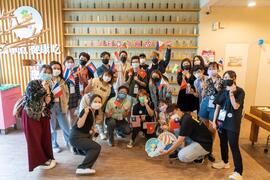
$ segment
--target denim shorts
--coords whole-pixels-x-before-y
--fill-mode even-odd
[[[208,120],[213,121],[215,109],[216,108],[208,107],[209,101],[209,96],[205,96],[202,100],[200,106],[199,117],[203,119],[204,120]]]

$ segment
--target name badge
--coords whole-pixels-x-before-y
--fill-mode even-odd
[[[208,107],[210,108],[214,108],[215,106],[213,102],[214,102],[214,96],[213,95],[209,97]]]
[[[84,91],[84,87],[83,84],[80,83],[79,86],[80,92]]]
[[[74,94],[75,92],[75,86],[72,84],[70,84],[70,94]]]
[[[219,121],[224,121],[226,117],[227,111],[223,109],[221,110],[220,110],[218,118]]]
[[[134,94],[137,94],[138,92],[138,86],[139,85],[135,84],[134,89]]]

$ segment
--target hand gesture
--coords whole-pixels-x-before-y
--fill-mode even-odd
[[[134,78],[135,81],[139,81],[138,77],[136,75]]]
[[[234,93],[236,90],[236,85],[234,83],[229,89],[230,93]]]

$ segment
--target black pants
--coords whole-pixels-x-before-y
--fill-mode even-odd
[[[220,144],[222,160],[226,163],[228,163],[228,153],[229,155],[228,148],[228,141],[232,152],[234,164],[235,168],[234,171],[240,173],[238,174],[242,175],[243,169],[242,159],[239,147],[239,133],[237,133],[221,128],[219,132],[218,132],[220,140]]]
[[[132,128],[132,132],[131,137],[132,141],[136,141],[135,140],[139,132],[141,131],[143,132],[146,139],[149,139],[155,137],[155,133],[151,134],[147,134],[147,129],[143,129],[143,122],[142,122],[140,127],[134,127]]]
[[[130,134],[131,130],[131,129],[128,122],[125,120],[116,120],[112,118],[107,118],[106,121],[108,133],[110,143],[111,142],[115,141],[114,140],[114,131],[115,129],[126,135]]]
[[[97,143],[91,139],[90,134],[81,133],[80,131],[72,129],[70,136],[70,144],[76,148],[85,152],[86,153],[85,158],[82,163],[77,167],[83,169],[89,168],[93,168],[92,167],[96,161],[99,155],[101,150],[101,146]]]

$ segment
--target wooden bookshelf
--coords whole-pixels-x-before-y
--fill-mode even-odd
[[[188,9],[182,8],[184,9],[149,9],[125,8],[63,8],[63,11],[81,12],[105,12],[137,12],[139,13],[144,12],[198,12],[201,10],[196,8],[197,9],[192,8]]]
[[[161,21],[65,21],[62,23],[67,24],[184,24],[182,25],[187,24],[187,25],[190,24],[199,24],[199,22],[197,21],[193,22],[181,21],[183,22],[178,21],[180,22],[174,21],[175,22]]]
[[[63,46],[66,48],[112,48],[116,49],[119,47],[115,46]],[[195,46],[172,46],[172,49],[196,49],[199,47]],[[156,47],[128,47],[128,49],[153,49]]]
[[[154,36],[158,37],[160,36],[177,37],[197,37],[200,35],[196,34],[90,34],[86,33],[82,34],[84,33],[79,34],[73,33],[66,33],[63,35],[68,36],[147,36],[147,37],[151,36],[156,37]]]

